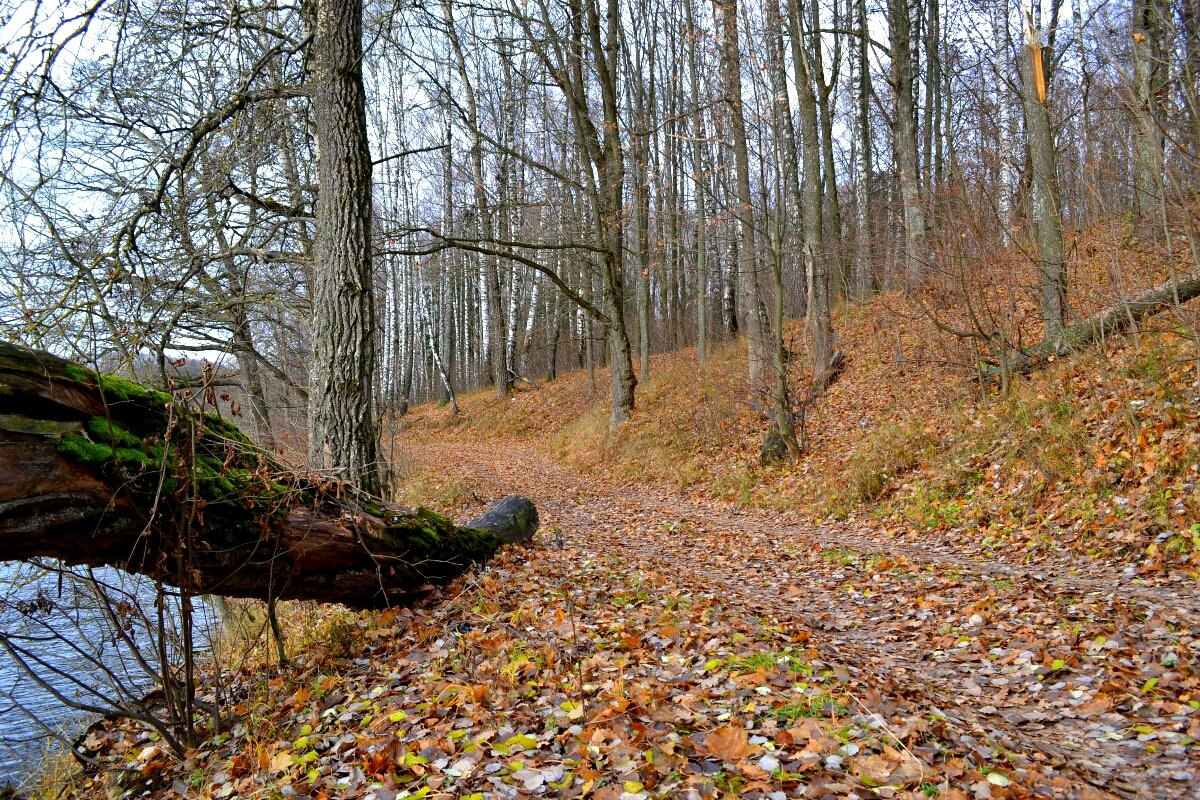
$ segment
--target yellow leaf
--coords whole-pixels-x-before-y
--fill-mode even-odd
[[[275,754],[269,761],[268,770],[276,773],[285,771],[292,766],[294,759],[291,753],[286,751]]]

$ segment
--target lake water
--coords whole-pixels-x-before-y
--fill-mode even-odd
[[[52,735],[61,731],[73,739],[95,716],[70,706],[66,700],[98,708],[111,708],[113,703],[144,695],[155,683],[146,670],[157,665],[151,640],[157,628],[153,583],[111,569],[50,573],[26,564],[0,561],[0,787],[7,782],[17,785],[33,770]],[[195,625],[198,631],[211,629],[213,613],[209,606],[196,602]],[[178,614],[168,613],[169,627],[177,627]],[[108,602],[97,600],[100,593]]]

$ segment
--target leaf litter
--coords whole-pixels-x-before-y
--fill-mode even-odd
[[[295,667],[271,679],[250,671],[238,678],[245,715],[183,762],[173,762],[144,735],[112,726],[96,752],[135,765],[146,780],[130,792],[138,796],[206,798],[622,798],[940,797],[944,798],[1194,796],[1200,772],[1200,690],[1194,667],[1200,648],[1192,623],[1199,605],[1194,589],[1148,583],[1121,570],[1077,558],[1029,566],[973,557],[948,544],[923,546],[845,525],[793,525],[773,515],[680,496],[674,490],[580,475],[515,442],[503,447],[438,442],[412,445],[412,456],[442,475],[477,488],[464,501],[521,491],[542,509],[544,530],[535,546],[510,550],[417,608],[342,616],[340,653],[297,653]]]

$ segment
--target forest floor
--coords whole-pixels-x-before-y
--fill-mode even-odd
[[[1065,797],[1124,795],[1171,797],[1195,794],[1200,776],[1200,714],[1186,701],[1200,686],[1193,671],[1200,592],[1190,575],[1151,574],[1075,555],[1042,557],[1036,565],[1007,561],[969,542],[934,536],[913,544],[846,523],[802,524],[777,514],[683,496],[672,488],[606,480],[553,463],[530,446],[508,441],[504,446],[430,442],[411,451],[430,474],[476,488],[466,499],[520,492],[532,497],[544,514],[541,545],[505,563],[497,577],[504,593],[540,588],[536,620],[566,615],[557,625],[522,631],[569,661],[556,669],[565,697],[584,681],[584,740],[651,752],[687,729],[667,760],[615,757],[603,745],[595,754],[594,769],[618,786],[628,780],[656,790],[674,779],[678,787],[735,782],[742,791],[807,791],[809,796],[869,795],[888,785],[948,797],[1023,796],[1025,788]]]
[[[121,756],[148,778],[134,795],[200,798],[597,798],[604,800],[819,797],[1066,798],[1197,796],[1200,770],[1196,619],[1200,618],[1200,596],[1194,577],[1180,571],[1143,571],[1069,552],[1010,561],[966,538],[931,535],[915,541],[850,522],[813,523],[792,515],[683,494],[671,486],[607,479],[562,464],[528,441],[447,442],[442,436],[408,435],[407,456],[424,490],[466,517],[500,495],[522,492],[541,509],[542,531],[531,546],[514,546],[413,609],[357,614],[291,607],[293,664],[287,670],[245,669],[228,690],[241,700],[241,722],[179,762],[132,727],[113,726],[93,732],[91,746]],[[113,791],[104,772],[90,787],[99,796]]]
[[[460,396],[461,415],[431,404],[414,409],[387,439],[406,501],[469,518],[489,501],[513,492],[528,495],[541,511],[543,527],[533,545],[512,548],[412,609],[358,614],[290,603],[284,613],[294,663],[284,671],[251,659],[225,676],[240,722],[178,762],[141,730],[116,724],[96,731],[89,745],[146,777],[137,792],[194,798],[582,798],[995,797],[1200,797],[1200,490],[1200,376],[1195,358],[1196,307],[1041,370],[1002,395],[970,381],[980,354],[940,333],[920,310],[895,294],[838,309],[835,323],[848,368],[806,418],[804,458],[783,467],[758,466],[763,402],[747,388],[743,345],[724,343],[699,367],[694,349],[654,356],[634,414],[617,435],[608,434],[604,371],[567,373],[498,401],[488,389]],[[1080,246],[1072,277],[1081,316],[1112,301],[1120,284],[1161,280],[1148,269],[1112,276],[1105,265],[1139,256],[1119,227]],[[1001,295],[994,303],[1021,341],[1036,341],[1036,310]],[[116,773],[95,776],[85,793],[111,794]],[[796,325],[792,353],[802,362],[802,336]],[[793,396],[805,394],[799,367]]]

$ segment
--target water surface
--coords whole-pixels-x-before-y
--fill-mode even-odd
[[[54,733],[73,739],[96,715],[70,706],[71,701],[100,711],[145,695],[155,684],[148,671],[158,668],[153,644],[159,625],[154,586],[150,581],[110,569],[47,572],[26,564],[0,561],[0,783],[18,784],[32,772]],[[197,631],[211,629],[212,611],[207,605],[195,602]],[[167,603],[165,617],[170,639],[177,639],[177,603]]]

